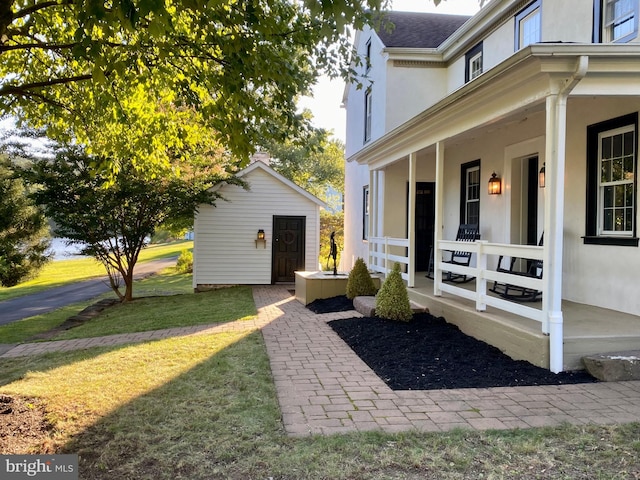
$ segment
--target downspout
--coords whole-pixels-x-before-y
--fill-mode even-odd
[[[552,131],[551,155],[547,156],[547,173],[551,173],[548,177],[548,192],[550,197],[545,203],[545,233],[544,262],[546,276],[545,293],[543,300],[543,310],[547,312],[547,323],[544,327],[548,329],[550,346],[550,370],[555,373],[563,371],[563,324],[562,301],[563,245],[565,167],[566,159],[566,121],[567,99],[571,92],[586,75],[589,64],[589,57],[584,55],[579,58],[577,67],[573,75],[566,80],[555,97],[548,97],[547,108],[551,108],[553,112],[548,112],[549,118],[555,125]]]

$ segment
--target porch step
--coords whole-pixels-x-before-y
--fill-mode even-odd
[[[363,316],[367,317],[371,317],[375,316],[375,296],[359,296],[354,298],[353,302],[355,310],[362,314]],[[414,313],[428,313],[428,309],[412,301],[410,301],[411,308]]]
[[[599,354],[586,356],[582,358],[584,364],[588,372],[596,378],[602,381],[617,381],[640,380],[640,350],[633,350],[631,351]]]

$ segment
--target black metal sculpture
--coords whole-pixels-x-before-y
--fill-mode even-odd
[[[328,261],[332,256],[333,260],[333,275],[337,275],[337,266],[336,262],[337,254],[337,246],[335,240],[335,231],[333,231],[330,236],[330,249]],[[329,266],[328,264],[327,267]]]

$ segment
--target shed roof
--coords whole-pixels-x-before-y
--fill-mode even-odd
[[[430,13],[391,11],[385,13],[380,26],[376,32],[383,44],[387,47],[430,48],[436,48],[450,36],[468,20],[470,16],[440,14]]]

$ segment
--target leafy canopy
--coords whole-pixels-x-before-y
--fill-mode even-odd
[[[5,0],[0,7],[0,109],[35,127],[46,127],[49,137],[86,145],[90,154],[107,158],[125,158],[148,169],[170,162],[163,146],[189,138],[190,132],[175,133],[156,105],[169,103],[199,112],[205,125],[216,133],[216,139],[238,158],[246,159],[262,138],[272,138],[280,141],[306,129],[309,123],[297,112],[296,96],[307,93],[322,71],[331,75],[348,74],[349,28],[361,29],[388,0],[340,0],[329,2],[313,0],[223,0],[217,1],[175,0]]]

